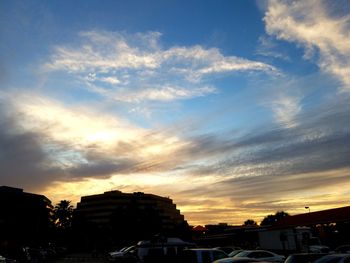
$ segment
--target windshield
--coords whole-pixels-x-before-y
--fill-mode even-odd
[[[242,251],[240,252],[233,257],[245,257],[250,253],[247,251]]]

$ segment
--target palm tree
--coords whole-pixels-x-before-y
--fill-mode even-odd
[[[58,228],[65,229],[70,227],[73,215],[73,206],[71,205],[71,201],[65,200],[61,200],[54,208],[54,212],[55,224]]]

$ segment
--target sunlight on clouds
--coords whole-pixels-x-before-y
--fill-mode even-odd
[[[86,108],[82,108],[70,109],[52,100],[41,97],[25,96],[17,98],[16,105],[18,111],[25,116],[22,123],[23,127],[28,130],[42,130],[51,138],[58,141],[69,141],[75,143],[76,147],[82,146],[86,146],[94,142],[98,142],[107,147],[121,140],[130,140],[140,135],[142,131],[126,123],[117,118],[106,115],[102,116]]]
[[[90,142],[111,142],[116,140],[115,134],[112,131],[106,130],[105,131],[101,130],[86,136],[86,139]]]
[[[140,163],[137,169],[145,169],[149,167],[148,163],[156,167],[172,162],[172,156],[176,155],[176,152],[187,146],[188,142],[181,140],[174,135],[139,128],[117,117],[107,114],[102,114],[83,107],[68,107],[60,104],[55,101],[42,97],[36,97],[28,95],[18,95],[15,102],[15,107],[18,112],[21,119],[20,122],[21,129],[27,131],[34,131],[43,135],[42,144],[44,148],[57,150],[49,151],[62,161],[66,158],[67,162],[64,163],[74,166],[74,160],[84,163],[90,162],[84,158],[83,155],[95,156],[97,153],[101,160],[105,159],[107,154],[111,159],[120,158],[130,158]],[[81,157],[72,159],[73,155]],[[135,169],[131,167],[128,169]],[[64,148],[60,147],[61,144]]]
[[[79,201],[81,192],[85,195],[97,194],[112,190],[119,190],[125,192],[132,192],[141,191],[147,193],[151,193],[163,196],[170,196],[176,200],[176,192],[180,191],[188,187],[189,182],[194,183],[193,178],[185,175],[168,174],[160,173],[139,173],[137,174],[130,174],[126,175],[120,174],[113,175],[107,179],[101,179],[89,178],[77,181],[66,182],[62,181],[57,181],[48,186],[46,190],[45,190],[48,196],[52,196],[57,200],[59,200],[65,196],[68,196],[75,202]],[[206,181],[207,184],[210,181]]]
[[[144,192],[172,198],[191,224],[220,223],[242,224],[248,217],[259,221],[268,214],[283,210],[293,214],[305,212],[304,206],[310,206],[312,211],[350,204],[350,114],[350,2],[346,0],[335,1],[323,0],[296,1],[292,0],[268,0],[251,3],[247,1],[224,1],[223,5],[214,5],[225,12],[211,12],[213,5],[205,3],[194,16],[171,3],[154,7],[150,4],[143,6],[152,13],[152,20],[144,11],[126,20],[122,18],[131,14],[135,6],[116,3],[86,5],[82,16],[77,14],[81,7],[63,4],[59,11],[56,5],[37,3],[35,8],[31,5],[6,4],[4,43],[0,47],[6,58],[0,69],[0,177],[2,184],[18,187],[45,195],[54,202],[64,199],[78,202],[81,196],[101,193],[112,190],[127,192]],[[193,18],[198,22],[179,33],[177,25]],[[167,36],[159,32],[141,32],[145,28],[156,28],[157,23]],[[251,18],[251,23],[242,25],[242,18]],[[207,20],[208,12],[220,18]],[[185,21],[178,21],[179,14],[185,17]],[[117,32],[105,30],[109,28],[122,30]],[[195,8],[195,1],[188,5]]]
[[[55,182],[50,185],[44,190],[43,194],[51,198],[54,204],[63,199],[67,199],[72,201],[74,205],[80,201],[81,193],[87,195],[100,194],[107,191],[116,190],[129,193],[140,191],[142,192],[156,194],[162,196],[166,196],[171,198],[190,223],[202,223],[209,219],[210,215],[205,216],[206,212],[213,209],[218,211],[222,211],[229,208],[230,203],[227,200],[211,198],[210,202],[207,197],[199,197],[184,196],[178,193],[190,186],[188,185],[200,187],[207,184],[217,179],[207,176],[201,180],[186,175],[166,174],[159,173],[151,174],[144,174],[133,174],[127,175],[117,174],[108,179],[95,179],[91,178],[78,181],[66,182]],[[223,215],[217,214],[217,219],[223,217],[227,220],[229,215]],[[193,213],[199,214],[196,216],[189,216]],[[200,216],[201,221],[196,217]],[[189,200],[193,204],[188,204]]]
[[[343,169],[337,169],[325,172],[318,172],[305,174],[300,174],[250,178],[245,181],[237,180],[219,182],[215,184],[216,180],[211,182],[213,189],[207,188],[210,184],[199,186],[193,185],[192,191],[189,189],[178,194],[178,203],[191,223],[199,224],[204,221],[213,223],[226,222],[233,224],[242,224],[246,219],[251,218],[259,222],[268,214],[273,214],[277,211],[285,211],[291,214],[299,214],[305,212],[304,206],[310,206],[313,211],[321,210],[348,205],[350,201],[347,192],[350,186],[350,183],[346,176],[350,171],[348,167]]]
[[[284,40],[298,43],[304,46],[306,58],[311,58],[315,52],[319,52],[318,66],[324,71],[332,74],[340,80],[343,84],[342,90],[350,91],[350,33],[349,29],[350,23],[350,15],[339,17],[331,17],[328,10],[330,2],[313,0],[311,1],[284,1],[270,0],[264,20],[266,24],[266,29],[269,34],[277,36],[277,38]]]

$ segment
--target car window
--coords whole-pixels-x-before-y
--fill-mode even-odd
[[[252,252],[247,255],[245,256],[252,258],[259,258],[260,256],[260,252]]]
[[[213,260],[212,259],[209,251],[203,251],[202,254],[202,262],[205,263],[211,263]]]
[[[274,255],[268,252],[260,252],[259,257],[273,257]]]
[[[164,251],[163,248],[150,248],[148,252],[148,255],[151,256],[162,256],[164,255]]]
[[[241,252],[243,251],[240,250],[236,250],[232,251],[229,255],[231,257],[235,256],[236,255]]]
[[[213,254],[214,260],[223,258],[227,257],[227,254],[223,253],[225,252],[219,251],[213,251]]]
[[[240,252],[235,256],[240,257],[247,257],[249,253],[250,252],[244,251]]]
[[[337,256],[327,256],[323,257],[315,261],[315,263],[317,262],[318,263],[338,263],[341,259],[341,257]]]
[[[189,250],[184,250],[182,253],[181,258],[180,256],[181,260],[182,263],[186,263],[197,262],[197,257],[196,252]]]

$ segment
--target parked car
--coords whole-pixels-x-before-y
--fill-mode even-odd
[[[298,254],[293,254],[288,256],[284,263],[311,263],[320,258],[329,254],[323,253],[296,253]]]
[[[237,249],[239,250],[234,250],[230,253],[229,254],[228,253],[229,257],[233,257],[244,250],[240,249]]]
[[[136,254],[135,256],[136,250],[136,246],[128,246],[130,247],[125,247],[119,250],[113,251],[108,253],[108,260],[112,262],[122,261],[124,262],[131,261],[129,262],[136,261]]]
[[[342,245],[340,246],[335,249],[335,253],[344,254],[350,253],[350,245]]]
[[[331,254],[322,257],[314,262],[315,263],[346,263],[350,262],[350,254]]]
[[[138,259],[140,263],[145,263],[152,262],[150,263],[159,262],[169,263],[174,262],[178,262],[179,257],[183,250],[195,247],[195,244],[190,242],[186,242],[178,238],[163,238],[165,239],[153,240],[146,240],[138,242],[136,249],[137,260]]]
[[[243,257],[236,257],[238,258],[231,257],[227,257],[229,258],[224,258],[216,260],[212,263],[248,263],[263,262],[258,259]]]
[[[179,259],[179,262],[184,263],[210,263],[218,259],[225,258],[229,257],[228,256],[224,251],[213,248],[196,248],[194,249],[187,249],[183,251]]]
[[[308,247],[308,251],[311,253],[328,253],[330,252],[330,248],[328,246],[322,245],[311,245]]]
[[[272,252],[264,250],[244,250],[234,256],[234,258],[239,257],[246,257],[251,258],[258,259],[262,261],[275,262],[283,262],[285,259],[285,257],[281,255],[276,254]]]
[[[231,246],[226,246],[222,247],[215,247],[215,249],[221,250],[228,254],[229,254],[234,251],[243,250],[239,247]]]
[[[15,263],[18,261],[10,259],[4,257],[0,255],[0,263]]]

